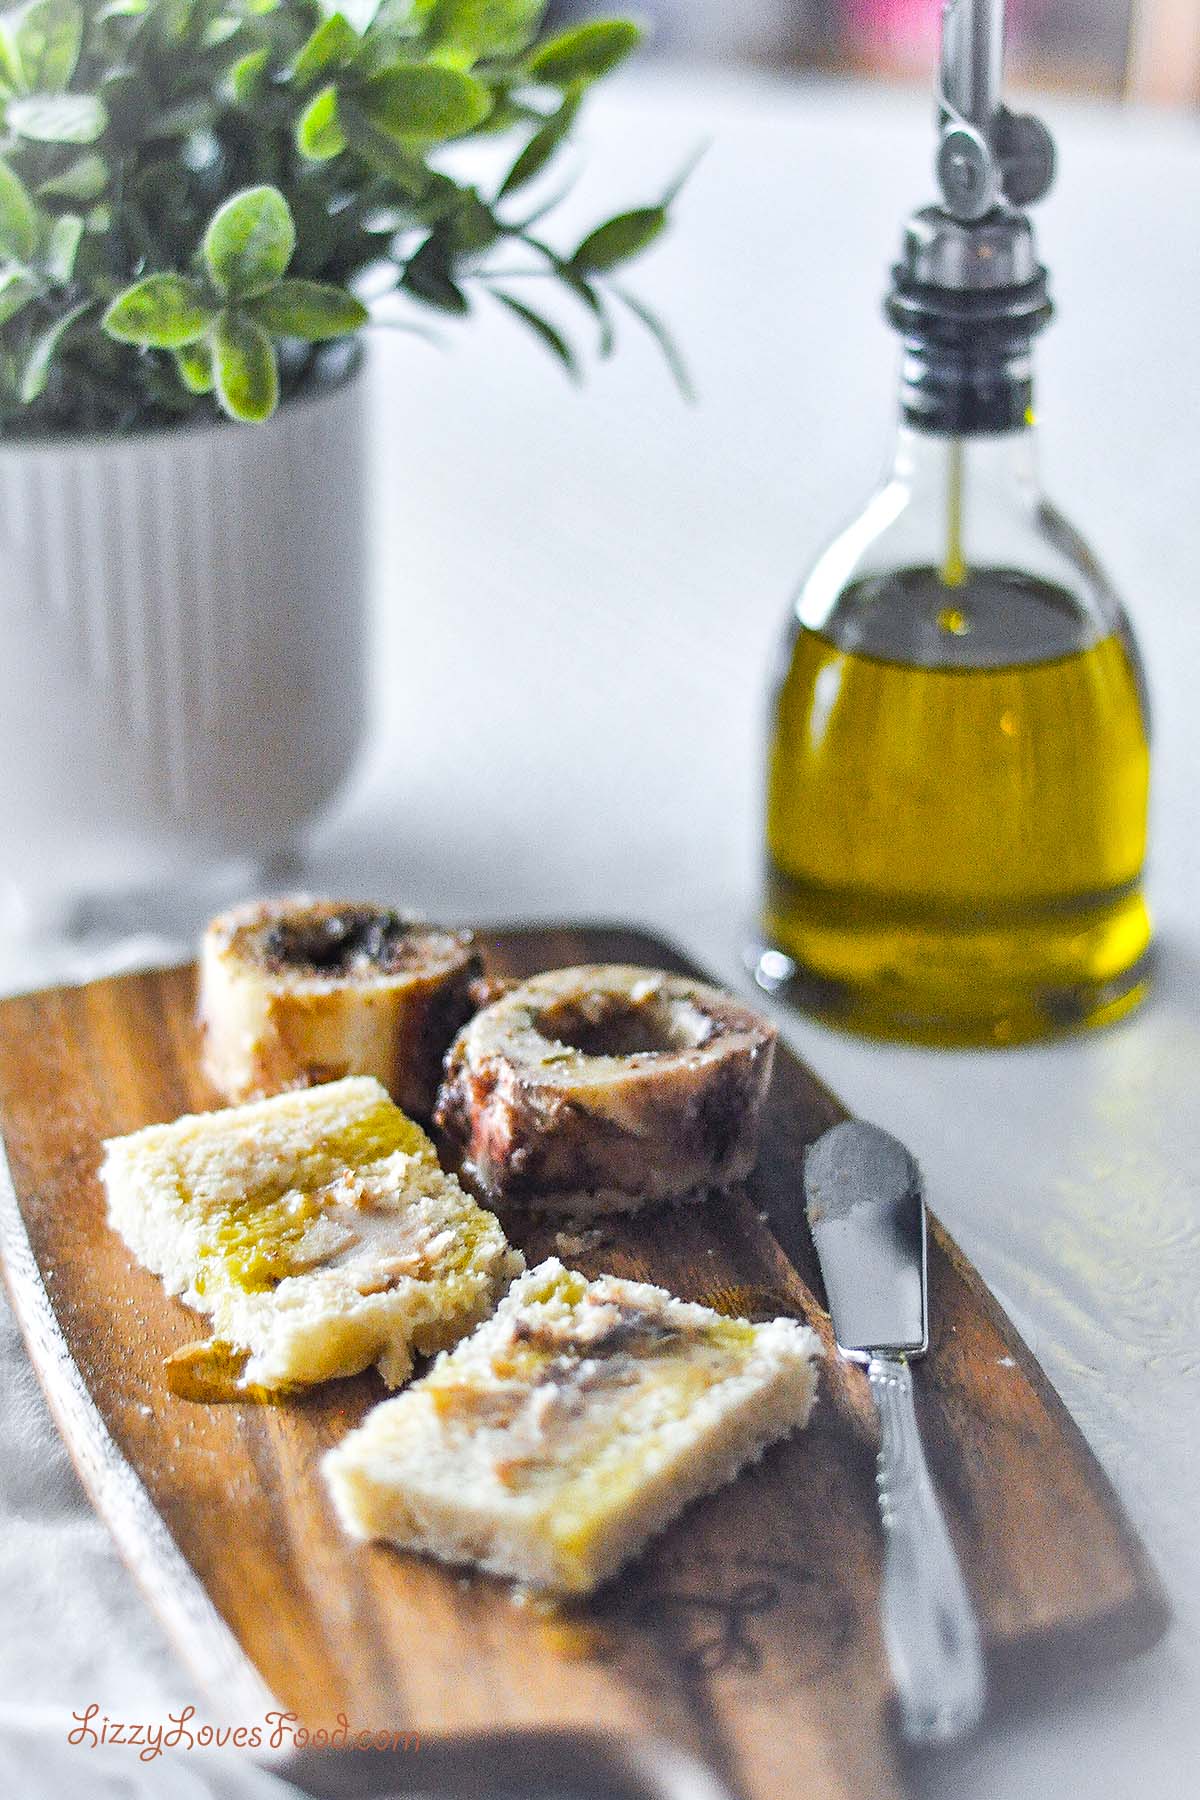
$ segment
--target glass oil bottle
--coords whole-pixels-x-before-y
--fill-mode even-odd
[[[820,1017],[870,1035],[938,1044],[1007,1044],[1110,1021],[1132,1008],[1145,991],[1151,928],[1142,890],[1149,766],[1146,700],[1138,653],[1120,602],[1082,539],[1039,491],[1030,346],[1051,312],[1029,220],[1020,209],[1050,186],[1054,153],[1043,127],[998,105],[1003,0],[946,0],[939,163],[944,202],[911,218],[886,309],[903,342],[900,432],[892,471],[860,517],[823,552],[798,594],[775,697],[767,774],[767,869],[759,982],[789,992]]]

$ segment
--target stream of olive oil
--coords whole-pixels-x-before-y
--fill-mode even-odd
[[[1051,586],[1007,571],[973,571],[951,589],[934,569],[916,569],[867,583],[851,630],[836,642],[803,627],[797,632],[777,703],[768,787],[766,936],[794,962],[801,991],[817,1013],[869,1034],[943,1044],[1018,1041],[1116,1017],[1142,997],[1150,927],[1140,885],[1146,838],[1148,747],[1141,683],[1122,638],[1114,633],[1080,649],[1070,599]]]

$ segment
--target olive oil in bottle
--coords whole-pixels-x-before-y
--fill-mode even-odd
[[[1036,477],[1031,344],[1051,312],[1028,218],[1012,204],[1038,198],[1052,178],[1052,148],[1042,128],[998,104],[1000,0],[951,0],[945,13],[940,170],[944,203],[912,216],[887,306],[904,344],[899,442],[889,477],[861,515],[819,558],[796,601],[773,705],[766,786],[766,880],[759,982],[786,989],[818,1015],[865,1033],[938,1044],[1006,1044],[1112,1020],[1136,1004],[1146,988],[1150,926],[1141,886],[1146,839],[1149,762],[1145,688],[1134,639],[1119,601],[1081,537],[1043,497]]]
[[[1139,674],[1131,647],[1119,629],[1080,644],[1069,594],[1017,571],[978,570],[949,592],[939,571],[928,567],[899,571],[846,592],[838,639],[801,626],[795,632],[777,705],[768,781],[766,934],[804,975],[814,1009],[863,1032],[936,1042],[1010,1042],[1116,1016],[1139,998],[1150,926],[1139,883],[1145,848],[1148,753]]]

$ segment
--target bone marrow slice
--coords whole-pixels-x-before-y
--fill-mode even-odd
[[[225,1099],[236,1102],[352,1075],[371,1075],[381,1081],[404,1111],[420,1119],[430,1117],[443,1056],[457,1029],[474,1009],[469,991],[482,969],[470,934],[414,922],[389,909],[325,899],[296,898],[252,903],[220,915],[209,924],[202,946],[199,1012],[204,1038],[204,1069],[209,1080]]]
[[[606,1275],[589,1282],[552,1258],[516,1282],[495,1314],[405,1393],[380,1405],[324,1459],[324,1473],[345,1529],[358,1539],[378,1538],[452,1562],[465,1562],[544,1590],[581,1594],[607,1578],[694,1498],[727,1482],[768,1443],[806,1423],[813,1402],[820,1346],[814,1333],[790,1318],[753,1325],[677,1299],[663,1289]]]
[[[714,987],[670,974],[622,965],[593,965],[545,973],[522,983],[478,1014],[459,1032],[447,1056],[435,1120],[460,1149],[467,1173],[493,1202],[584,1217],[722,1188],[746,1177],[756,1162],[759,1120],[770,1079],[776,1033],[756,1012]]]

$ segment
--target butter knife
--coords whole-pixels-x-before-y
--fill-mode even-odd
[[[882,1427],[876,1480],[884,1535],[882,1614],[884,1639],[897,1691],[902,1732],[914,1744],[946,1743],[972,1730],[983,1713],[985,1682],[978,1624],[923,1453],[914,1406],[911,1362],[928,1351],[926,1222],[919,1167],[903,1144],[876,1126],[852,1119],[836,1125],[808,1148],[803,1162],[807,1215],[816,1246],[839,1353],[865,1366]]]

